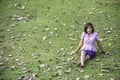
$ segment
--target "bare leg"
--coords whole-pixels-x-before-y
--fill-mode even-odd
[[[90,56],[85,54],[87,53],[85,51],[81,51],[81,65],[85,66],[84,65],[84,64],[89,58],[90,60]]]
[[[73,61],[72,63],[78,66],[82,66],[80,67],[84,66],[84,64],[89,58],[90,60],[90,56],[85,54],[87,53],[85,51],[81,51],[81,58],[80,62],[75,62]]]
[[[85,60],[86,62],[86,55],[85,51],[81,51],[81,65],[85,66],[84,65]]]
[[[86,62],[89,58],[90,60],[90,56],[88,55],[86,55],[84,62]]]

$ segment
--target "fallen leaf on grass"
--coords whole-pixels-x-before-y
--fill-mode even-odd
[[[101,69],[101,72],[105,73],[109,73],[109,71],[104,69]]]
[[[0,66],[0,72],[3,72],[7,67],[3,65],[4,66]]]
[[[71,74],[71,68],[67,69],[69,70],[65,70],[65,73],[69,74],[70,72]]]
[[[89,75],[85,75],[84,77],[83,75],[84,80],[89,80],[87,79],[91,76]]]
[[[38,57],[38,56],[39,55],[35,54],[30,55],[35,59]]]
[[[10,54],[9,53],[8,57],[12,57],[14,55]]]
[[[11,70],[15,70],[16,66],[11,66],[11,68],[10,66]]]
[[[32,74],[30,75],[22,76],[11,80],[35,80],[35,76],[36,77],[38,76],[36,74]]]
[[[104,76],[104,74],[99,74],[100,76]]]
[[[0,55],[4,55],[5,53],[2,51],[0,51]]]
[[[119,68],[117,67],[115,67],[114,70],[119,70]]]
[[[76,80],[81,80],[80,77],[77,77]]]
[[[47,64],[40,64],[39,66],[40,68],[44,68]]]
[[[85,72],[85,70],[80,70],[81,73]]]
[[[56,69],[62,69],[64,67],[60,66],[56,66]]]
[[[21,6],[21,9],[24,10],[25,8],[25,6]]]
[[[96,59],[96,62],[100,62],[102,60],[100,59]]]
[[[66,59],[69,61],[74,59],[74,57],[72,57],[70,58]]]
[[[56,28],[54,28],[54,31],[58,31],[58,29]]]
[[[20,60],[18,59],[13,60],[16,62],[17,62]]]
[[[94,13],[90,12],[88,13],[91,15]]]
[[[11,36],[11,39],[15,39],[16,37],[15,36]]]
[[[107,80],[117,80],[114,78],[110,78]]]
[[[42,41],[46,40],[47,38],[45,35],[42,39]]]
[[[49,31],[50,29],[49,28],[45,28],[45,31]]]

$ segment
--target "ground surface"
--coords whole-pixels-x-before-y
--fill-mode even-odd
[[[119,11],[120,4],[120,0],[0,0],[0,80],[16,80],[18,79],[23,80],[27,79],[32,78],[36,80],[75,80],[80,78],[80,80],[120,80],[120,42],[120,36],[119,38],[120,30],[120,9]],[[86,22],[92,22],[95,27],[95,31],[99,32],[100,39],[105,51],[107,52],[107,55],[100,54],[98,49],[97,55],[95,58],[87,62],[85,68],[75,67],[71,62],[74,60],[79,62],[79,53],[73,56],[69,54],[71,51],[75,50],[79,42],[82,31],[83,33],[84,23]]]

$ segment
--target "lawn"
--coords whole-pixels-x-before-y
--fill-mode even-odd
[[[119,11],[120,4],[120,0],[0,0],[0,80],[57,80],[120,80],[120,24],[120,9]],[[70,55],[71,51],[75,50],[78,45],[82,31],[83,33],[84,25],[87,22],[93,22],[95,29],[95,31],[99,33],[100,39],[104,49],[108,53],[105,55],[101,54],[99,48],[95,58],[88,61],[84,68],[77,67],[71,63],[73,60],[78,61],[80,60],[80,53],[74,55]]]

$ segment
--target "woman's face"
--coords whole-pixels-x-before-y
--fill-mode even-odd
[[[91,26],[88,26],[87,31],[88,34],[91,34],[92,33],[92,29]]]

